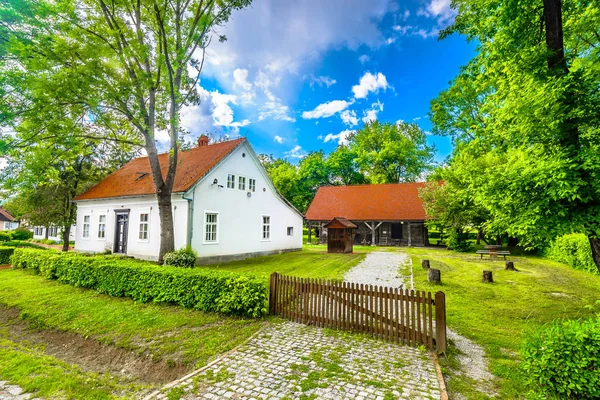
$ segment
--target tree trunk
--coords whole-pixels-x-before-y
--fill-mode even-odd
[[[428,260],[422,260],[422,268],[425,269],[429,269],[430,267],[430,261]]]
[[[45,228],[45,239],[48,240],[49,238],[49,228],[47,225]]]
[[[505,264],[505,270],[516,271],[515,267],[514,266],[514,262],[510,261],[506,261]]]
[[[480,245],[481,241],[483,237],[483,234],[481,230],[478,230],[477,234],[476,245]]]
[[[168,193],[160,192],[157,193],[158,204],[160,224],[160,240],[159,261],[161,263],[165,254],[174,250],[174,227],[171,197],[171,192],[169,191]]]
[[[482,278],[482,282],[487,283],[493,283],[493,276],[492,271],[483,271]]]
[[[546,35],[545,33],[546,44],[552,54],[547,61],[549,69],[559,68],[568,74],[568,69],[564,55],[564,45],[562,19],[561,0],[543,0],[544,8],[544,20],[546,27]]]
[[[69,242],[71,226],[69,223],[69,225],[63,226],[63,232],[62,236],[63,242],[62,251],[64,252],[68,252],[69,248]]]
[[[599,271],[600,271],[600,239],[593,237],[588,237],[589,240],[592,253],[592,258],[595,264]]]
[[[428,281],[434,283],[441,283],[441,273],[439,269],[432,269],[432,268],[428,270]]]

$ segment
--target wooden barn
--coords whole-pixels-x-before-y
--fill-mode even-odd
[[[312,232],[318,232],[320,243],[327,243],[328,230],[326,225],[337,216],[342,216],[357,226],[353,239],[355,244],[389,246],[422,246],[429,245],[427,229],[425,225],[426,215],[422,201],[418,195],[418,190],[423,187],[426,183],[400,183],[398,184],[385,184],[320,187],[306,213],[306,218],[309,228],[309,240]]]

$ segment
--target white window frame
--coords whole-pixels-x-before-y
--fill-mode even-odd
[[[227,188],[230,189],[235,189],[236,187],[236,175],[234,174],[229,173],[227,176]]]
[[[106,229],[107,215],[105,214],[100,214],[98,217],[98,223],[97,236],[98,240],[105,241],[106,241]],[[102,232],[104,236],[100,236],[100,229],[101,225],[103,228]],[[104,217],[104,221],[102,223],[101,218]]]
[[[253,192],[257,191],[256,190],[256,179],[252,178],[248,178],[248,191]]]
[[[246,177],[244,176],[238,176],[238,189],[244,191],[246,190]]]
[[[139,210],[138,215],[138,230],[137,241],[140,242],[145,242],[143,243],[149,242],[150,238],[150,221],[151,217],[149,208],[144,210]],[[146,228],[146,238],[141,238],[140,236],[142,232],[142,224],[145,224]],[[142,216],[143,215],[147,215],[147,219],[148,220],[144,221],[141,220]]]
[[[203,240],[203,244],[207,245],[211,245],[218,244],[219,242],[220,228],[219,223],[220,219],[219,212],[217,211],[205,210],[203,214],[203,234],[202,238]],[[216,222],[214,225],[216,228],[215,237],[215,241],[207,241],[206,237],[207,233],[207,225],[208,227],[207,218],[208,215],[216,215]]]
[[[271,215],[268,215],[265,214],[261,215],[261,241],[271,241],[271,232],[272,234],[271,225],[272,227]],[[267,226],[268,237],[265,238],[265,226]],[[268,217],[268,224],[265,224],[264,219],[266,217]]]
[[[83,214],[83,219],[82,238],[88,240],[90,239],[91,223],[91,214],[85,214],[84,216]],[[86,224],[87,226],[87,236],[86,233]],[[86,222],[86,218],[88,219],[87,224]]]
[[[5,222],[4,225],[4,229],[7,230],[11,230],[12,228],[12,222]]]
[[[292,226],[288,226],[287,229],[287,236],[294,236],[293,230],[294,232],[294,227]]]

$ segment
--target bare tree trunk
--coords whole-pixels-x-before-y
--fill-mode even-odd
[[[562,19],[561,0],[543,0],[544,6],[544,20],[546,27],[546,33],[545,37],[547,47],[552,53],[547,62],[550,69],[557,67],[563,70],[563,72],[568,73],[568,69],[564,55],[564,45]]]
[[[49,238],[49,226],[46,226],[45,229],[45,239],[48,240]]]
[[[595,264],[599,271],[600,271],[600,239],[593,237],[589,236],[588,238],[589,240],[592,253],[592,260],[593,258]]]
[[[174,229],[171,196],[171,191],[166,192],[158,192],[157,194],[159,214],[160,224],[160,239],[159,262],[161,262],[165,254],[174,250]]]
[[[69,242],[71,226],[70,224],[66,226],[63,226],[63,232],[62,236],[63,242],[62,251],[64,252],[68,252],[69,248]]]

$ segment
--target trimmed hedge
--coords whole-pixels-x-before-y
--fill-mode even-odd
[[[23,241],[19,241],[11,240],[13,241],[6,242],[2,242],[2,246],[5,247],[26,247],[45,250],[46,248],[37,244],[31,242]]]
[[[542,393],[544,397],[553,396],[563,399],[595,399],[600,398],[600,316],[597,320],[579,321],[571,320],[558,322],[528,338],[521,352],[523,360],[522,367],[530,385],[537,391]]]
[[[10,260],[12,255],[13,255],[15,248],[11,247],[7,247],[1,246],[0,249],[0,265],[3,265],[10,264]]]
[[[12,240],[12,236],[10,232],[8,231],[0,231],[0,242],[7,242]]]
[[[546,251],[546,255],[553,260],[566,264],[576,269],[584,270],[596,274],[600,274],[593,260],[590,246],[588,238],[583,234],[576,234],[570,234],[559,237],[551,244],[550,248]]]
[[[100,293],[121,297],[129,297],[136,301],[145,302],[169,303],[204,311],[259,317],[266,314],[267,289],[264,283],[257,278],[237,274],[225,271],[199,270],[160,266],[137,260],[97,255],[92,256],[75,253],[60,253],[52,250],[16,249],[12,257],[13,268],[27,269],[48,279],[53,279],[79,287],[94,289]]]
[[[12,233],[11,234],[12,240],[29,240],[33,238],[33,232],[25,228],[20,227],[10,232]]]

